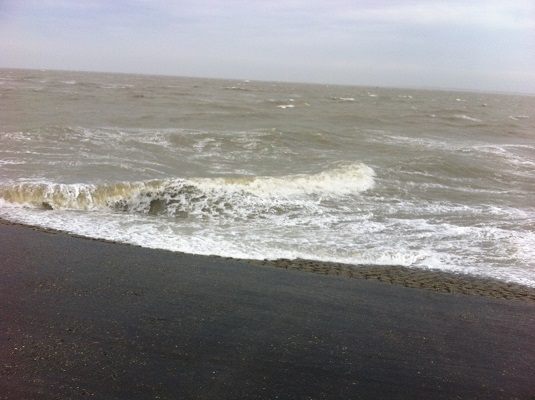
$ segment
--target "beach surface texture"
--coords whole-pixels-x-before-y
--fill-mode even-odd
[[[398,268],[377,268],[359,274],[359,268],[302,261],[269,262],[282,268],[252,264],[248,261],[194,255],[86,239],[2,222],[0,226],[0,399],[239,399],[374,399],[535,399],[535,308],[533,289],[462,276],[444,275],[424,270],[411,273]],[[408,281],[433,282],[435,288],[453,293],[402,286]],[[369,279],[351,279],[353,273]]]

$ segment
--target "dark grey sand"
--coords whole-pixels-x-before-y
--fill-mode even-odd
[[[229,261],[245,262],[250,264],[274,267],[294,270],[323,275],[332,275],[355,279],[375,280],[387,283],[448,293],[466,294],[491,297],[501,299],[531,302],[535,303],[535,288],[483,277],[470,276],[463,274],[449,273],[434,269],[411,268],[400,266],[352,265],[303,259],[291,260],[284,259],[274,260],[239,260],[212,256],[211,258]],[[60,231],[37,227],[30,227],[0,219],[0,225],[24,227],[53,234],[66,234]],[[94,239],[73,235],[69,236],[93,240]],[[109,242],[103,240],[98,241]]]
[[[400,268],[355,267],[302,261],[268,262],[285,269],[252,264],[246,261],[183,254],[91,240],[2,223],[0,229],[0,399],[76,399],[88,397],[99,399],[235,399],[239,398],[292,399],[384,399],[535,399],[535,312],[534,289],[488,280]],[[406,287],[402,285],[439,289],[448,293]],[[371,280],[345,278],[356,274]],[[376,279],[390,281],[399,285],[384,284]],[[496,296],[524,301],[500,300]],[[311,270],[314,274],[293,269]]]

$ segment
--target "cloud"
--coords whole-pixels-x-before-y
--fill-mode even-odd
[[[504,1],[490,0],[473,2],[449,1],[440,2],[379,0],[375,1],[341,0],[153,0],[91,0],[79,1],[57,0],[4,0],[0,5],[0,55],[0,66],[117,71],[274,80],[288,80],[383,85],[509,88],[528,87],[535,92],[535,77],[531,77],[534,55],[532,46],[535,41],[535,4],[531,1]]]
[[[375,3],[374,7],[357,7],[339,14],[338,18],[348,21],[403,25],[420,25],[435,26],[439,25],[462,26],[474,26],[486,29],[530,29],[535,27],[535,8],[532,2],[524,1],[525,2],[513,1],[508,2],[500,1],[486,1],[480,2],[459,2],[455,1],[443,2],[399,2],[388,4]]]

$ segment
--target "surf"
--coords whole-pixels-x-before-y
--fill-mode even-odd
[[[314,174],[302,174],[273,177],[269,176],[253,176],[194,178],[172,178],[143,181],[94,184],[66,184],[50,182],[30,182],[0,186],[0,199],[12,206],[41,209],[46,210],[123,212],[155,215],[162,214],[178,216],[200,214],[206,215],[227,214],[240,208],[268,212],[275,206],[281,207],[285,201],[290,204],[294,201],[337,197],[359,193],[373,188],[375,173],[371,167],[361,163],[348,163]]]

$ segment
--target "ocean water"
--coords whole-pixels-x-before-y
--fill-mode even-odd
[[[356,264],[401,265],[416,268],[432,268],[484,276],[535,286],[535,96],[516,95],[202,79],[194,78],[0,69],[0,217],[8,220],[154,248],[252,259],[303,258]]]

